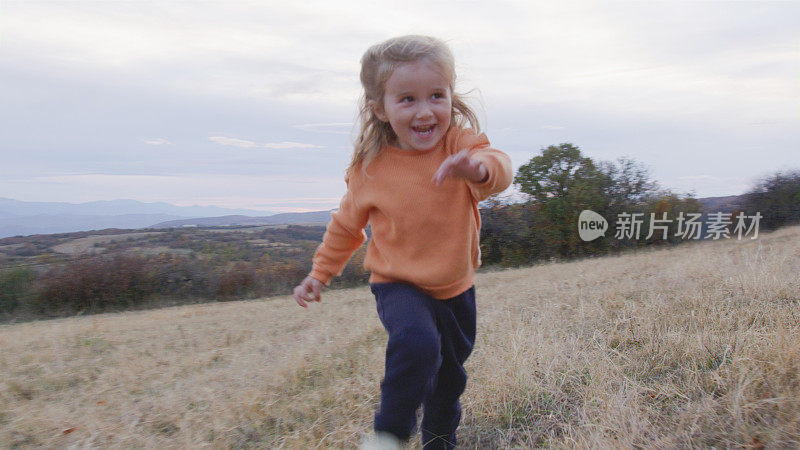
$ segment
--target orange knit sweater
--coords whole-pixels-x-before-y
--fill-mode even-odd
[[[366,240],[365,227],[370,223],[372,233],[363,267],[371,271],[370,282],[404,282],[412,284],[434,298],[448,300],[474,285],[475,271],[481,264],[479,243],[480,221],[478,202],[507,188],[513,180],[511,161],[506,154],[490,147],[485,134],[476,135],[473,130],[451,127],[439,143],[430,150],[422,151],[408,150],[387,146],[368,164],[366,177],[360,165],[354,167],[346,181],[348,188],[337,211],[333,212],[322,241],[314,255],[311,276],[329,286],[331,277],[340,275],[349,258]],[[458,178],[448,178],[439,186],[433,185],[432,178],[446,157],[464,149],[470,149],[470,156],[485,164],[489,177],[481,184]]]

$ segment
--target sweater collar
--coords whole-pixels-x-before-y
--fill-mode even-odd
[[[387,151],[392,154],[396,154],[402,156],[407,156],[409,157],[425,155],[432,153],[442,148],[445,144],[453,130],[453,126],[452,125],[446,134],[433,146],[429,149],[425,150],[408,150],[397,147],[390,144],[386,147]]]

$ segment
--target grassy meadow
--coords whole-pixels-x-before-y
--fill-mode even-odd
[[[460,448],[616,447],[799,447],[800,439],[800,227],[790,227],[750,240],[729,239],[585,260],[478,274],[478,333],[476,347],[466,366],[470,377],[462,402],[464,412],[459,434]],[[289,296],[0,325],[0,446],[15,448],[53,447],[200,448],[354,448],[371,426],[382,376],[386,334],[378,319],[372,294],[367,287],[323,292],[323,302],[303,310]],[[420,448],[417,435],[408,448]]]

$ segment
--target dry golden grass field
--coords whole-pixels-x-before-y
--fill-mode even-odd
[[[471,378],[462,398],[464,413],[459,433],[461,448],[524,448],[543,447],[598,448],[753,447],[800,447],[800,227],[791,227],[751,240],[727,239],[609,257],[480,274],[478,278],[478,335],[475,349],[466,366]],[[0,443],[2,447],[251,448],[353,448],[369,429],[378,399],[386,338],[368,288],[324,292],[322,302],[303,310],[289,297],[177,307],[149,311],[81,317],[0,326]],[[418,435],[408,447],[419,449]]]

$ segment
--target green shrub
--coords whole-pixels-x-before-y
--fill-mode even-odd
[[[0,272],[0,314],[5,314],[10,313],[23,306],[27,305],[34,295],[33,290],[33,281],[35,277],[34,271],[29,268],[21,267],[16,267]]]
[[[52,270],[44,276],[42,290],[38,293],[37,304],[40,313],[51,314],[69,314],[77,312],[93,313],[107,311],[122,310],[140,306],[150,295],[155,293],[158,285],[155,275],[145,258],[139,256],[123,255],[115,255],[111,257],[96,257],[74,260],[61,267]]]

